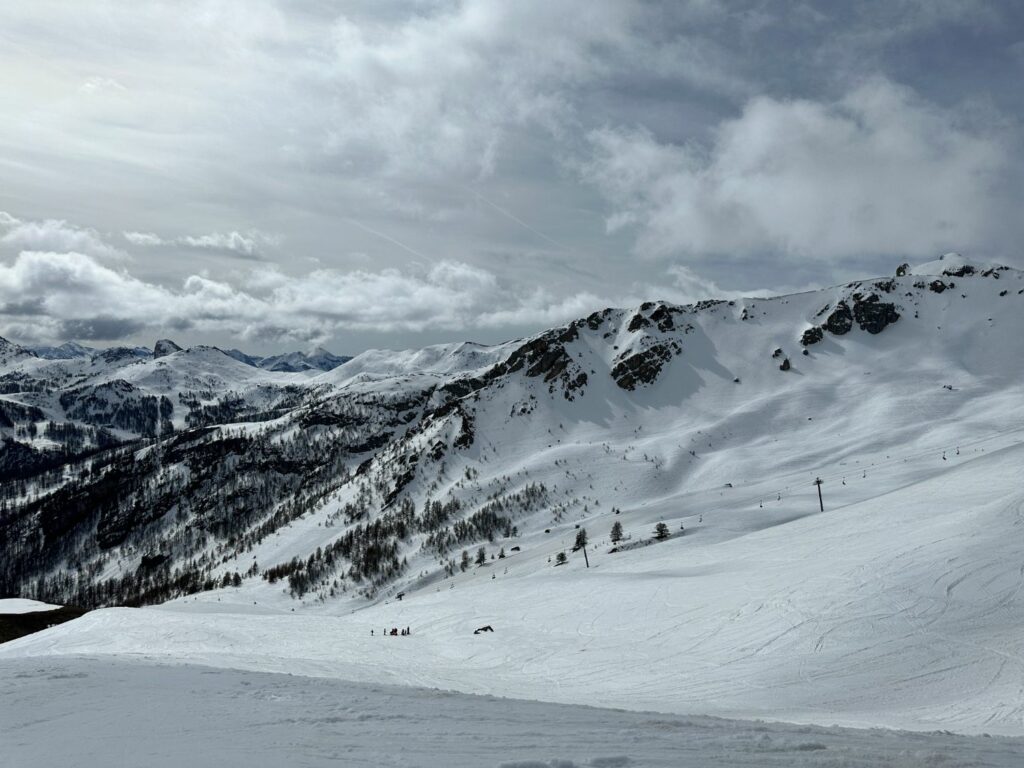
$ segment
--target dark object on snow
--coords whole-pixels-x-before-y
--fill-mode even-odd
[[[404,592],[401,592],[396,595],[396,599],[400,601],[404,598],[405,594]]]
[[[804,349],[802,353],[805,356],[809,356],[809,350],[805,349]]]
[[[514,546],[509,550],[512,552],[516,552],[520,551],[520,547],[518,546]]]
[[[972,265],[965,264],[960,267],[943,270],[942,275],[947,276],[963,277],[975,274],[976,270]]]
[[[906,276],[911,266],[907,263],[903,263],[897,267],[896,274],[897,277],[901,277]]]
[[[785,358],[778,368],[782,371],[786,371],[790,370],[791,366],[790,360],[787,358]]]
[[[853,326],[853,314],[849,307],[844,301],[840,301],[835,310],[829,315],[824,324],[824,328],[834,335],[843,335],[849,332]]]
[[[479,634],[485,632],[494,632],[494,631],[491,625],[485,625],[476,629],[475,629],[473,633],[474,635]]]
[[[801,338],[801,344],[806,347],[822,341],[824,337],[824,330],[819,326],[814,326],[804,331]]]
[[[900,317],[893,304],[881,302],[876,294],[859,301],[855,295],[854,316],[860,328],[872,334],[878,334],[889,325],[896,322]]]
[[[783,350],[780,348],[776,348],[778,349],[775,349],[772,355],[773,358],[777,358],[783,355]]]

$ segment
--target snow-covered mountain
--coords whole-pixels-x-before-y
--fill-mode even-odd
[[[333,369],[353,358],[345,356],[337,356],[319,347],[311,353],[299,352],[293,352],[266,357],[260,357],[249,355],[237,349],[226,350],[226,354],[248,365],[277,372],[328,371]]]
[[[90,358],[101,350],[80,344],[76,342],[66,342],[58,346],[33,346],[28,348],[40,358],[52,360],[62,360],[80,358]]]
[[[173,601],[173,611],[101,611],[47,633],[48,648],[102,654],[116,634],[118,649],[224,664],[320,674],[339,665],[336,638],[343,632],[350,679],[380,680],[371,659],[381,652],[369,629],[412,624],[428,646],[388,646],[388,679],[505,695],[681,712],[1022,733],[1024,654],[1018,631],[1024,612],[1017,538],[1024,495],[1017,480],[1024,438],[1024,272],[950,257],[893,276],[776,298],[609,308],[527,339],[490,347],[459,343],[406,352],[370,351],[319,375],[266,371],[212,348],[194,348],[139,362],[77,363],[14,359],[2,369],[8,455],[0,527],[0,590],[50,602],[101,605]],[[49,422],[90,431],[80,450],[59,456],[43,449]],[[207,621],[202,609],[280,613]],[[485,623],[500,629],[502,643],[487,643],[471,633]],[[590,543],[574,549],[582,529]]]

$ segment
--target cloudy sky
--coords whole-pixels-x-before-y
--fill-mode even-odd
[[[183,344],[214,343],[262,353],[323,344],[338,353],[460,339],[495,341],[542,329],[610,304],[794,290],[889,272],[901,261],[927,261],[947,251],[1024,267],[1024,257],[1024,3],[963,0],[878,0],[874,2],[775,2],[747,0],[150,0],[14,0],[0,11],[0,332],[20,342],[147,343],[166,335]]]

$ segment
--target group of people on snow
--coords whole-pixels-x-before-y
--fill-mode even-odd
[[[383,632],[383,636],[406,636],[411,635],[411,628],[407,627],[403,629],[392,627],[389,631],[386,627]],[[371,628],[371,636],[374,635],[374,630]]]

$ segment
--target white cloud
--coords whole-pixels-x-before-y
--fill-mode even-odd
[[[141,333],[157,334],[176,330],[219,333],[282,343],[319,342],[345,331],[403,332],[431,330],[464,331],[480,328],[541,327],[563,323],[609,305],[631,305],[656,296],[682,302],[723,294],[718,287],[677,266],[669,272],[674,281],[658,287],[639,285],[620,295],[603,297],[585,290],[561,295],[541,288],[526,290],[507,284],[490,271],[456,261],[443,261],[424,271],[404,271],[395,269],[342,271],[320,269],[301,276],[289,276],[272,267],[255,271],[244,288],[202,275],[189,275],[177,290],[146,282],[84,254],[25,251],[8,264],[0,263],[0,331],[21,340],[57,341],[72,338],[118,339]]]
[[[809,259],[836,259],[867,254],[928,255],[955,247],[966,251],[989,244],[1003,207],[998,186],[1012,155],[1001,135],[968,124],[957,112],[931,106],[904,87],[876,78],[832,103],[759,97],[749,102],[739,117],[720,123],[710,148],[662,143],[645,130],[603,129],[590,134],[595,156],[583,169],[584,176],[599,188],[615,208],[608,220],[610,230],[633,225],[639,230],[637,251],[651,255],[748,256],[778,254]]]
[[[264,247],[279,244],[281,237],[254,230],[242,233],[237,231],[223,232],[216,232],[198,235],[186,235],[169,239],[164,238],[154,233],[130,231],[123,231],[122,236],[133,245],[145,247],[178,245],[193,248],[214,250],[233,253],[244,256],[252,257],[260,255]]]
[[[86,94],[94,94],[106,91],[119,92],[123,92],[128,89],[116,79],[108,77],[90,77],[80,86],[79,91]]]
[[[0,245],[16,250],[39,250],[74,251],[102,258],[118,260],[128,258],[125,252],[106,243],[96,230],[71,225],[64,221],[52,219],[40,221],[22,221],[4,212],[0,212],[0,227],[6,230],[0,237]]]
[[[143,246],[151,246],[162,245],[164,242],[162,238],[155,234],[151,233],[128,231],[124,231],[122,234],[125,239],[134,245]]]
[[[247,256],[253,256],[258,255],[264,246],[276,244],[279,238],[256,230],[244,233],[233,231],[222,233],[212,233],[195,236],[183,236],[174,241],[180,244],[196,248],[228,251]]]

